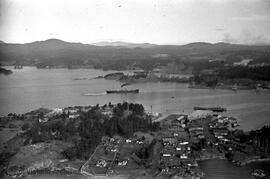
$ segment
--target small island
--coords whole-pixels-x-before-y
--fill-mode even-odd
[[[238,166],[242,166],[254,161],[264,161],[270,158],[269,136],[270,127],[266,126],[260,129],[247,132],[237,129],[237,118],[226,116],[223,112],[206,110],[195,110],[190,114],[172,114],[164,118],[145,111],[143,105],[124,102],[124,103],[89,106],[79,106],[51,109],[42,108],[23,114],[11,113],[1,118],[0,122],[1,128],[1,135],[6,134],[5,140],[1,141],[1,174],[11,177],[21,177],[29,175],[48,173],[59,173],[69,175],[84,175],[90,178],[97,176],[120,178],[138,178],[142,177],[149,178],[202,178],[204,174],[197,162],[208,159],[226,159]]]
[[[104,79],[111,80],[116,80],[120,81],[124,85],[129,85],[137,83],[156,82],[166,82],[183,83],[187,84],[187,88],[198,89],[221,89],[232,90],[236,92],[239,90],[256,90],[256,92],[264,91],[270,89],[270,80],[269,76],[270,72],[270,66],[224,66],[206,69],[203,69],[201,64],[192,72],[182,74],[181,72],[175,73],[175,74],[168,72],[161,72],[155,69],[150,70],[146,70],[140,69],[123,72],[110,73],[104,76]],[[195,69],[196,65],[192,64]],[[206,64],[210,66],[210,62]]]
[[[0,67],[0,74],[9,75],[13,73],[12,70],[9,70],[2,67]]]

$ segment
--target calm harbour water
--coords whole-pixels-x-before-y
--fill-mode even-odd
[[[269,179],[270,177],[270,163],[269,161],[265,162],[255,162],[248,165],[242,167],[238,167],[226,160],[222,160],[219,159],[215,160],[208,160],[199,162],[200,168],[204,171],[205,175],[203,179],[254,179],[254,177],[252,177],[251,172],[255,169],[262,169],[267,172],[267,176],[266,176],[262,179]]]
[[[13,70],[14,73],[8,76],[0,75],[0,115],[5,115],[11,112],[22,113],[41,107],[53,108],[58,107],[64,107],[78,105],[94,105],[98,103],[102,105],[109,102],[115,103],[124,101],[141,103],[145,106],[146,110],[150,111],[152,106],[153,112],[161,112],[164,116],[172,113],[191,112],[194,106],[225,106],[228,110],[227,115],[239,118],[242,129],[248,130],[261,127],[263,125],[270,124],[269,115],[270,117],[270,91],[265,91],[258,94],[251,90],[234,92],[229,90],[187,89],[186,84],[168,83],[146,83],[136,84],[126,87],[132,89],[136,88],[140,89],[140,94],[105,94],[106,90],[111,89],[119,89],[121,84],[120,82],[113,80],[98,79],[86,80],[73,80],[76,78],[92,78],[114,72],[89,69],[67,70],[69,69],[37,69],[33,67],[25,67],[21,70]],[[86,93],[90,96],[82,96]]]
[[[225,106],[228,110],[227,115],[239,118],[241,127],[245,130],[255,129],[265,125],[270,124],[270,95],[269,91],[265,91],[258,94],[251,90],[234,92],[229,90],[188,89],[185,84],[169,83],[151,83],[135,84],[128,87],[141,89],[139,94],[105,94],[106,90],[111,89],[119,89],[121,83],[114,80],[97,79],[87,80],[74,80],[74,78],[93,78],[98,76],[107,74],[114,71],[105,71],[89,69],[67,70],[69,69],[37,69],[33,67],[25,67],[21,70],[13,70],[13,74],[8,76],[0,75],[0,115],[5,115],[11,112],[22,113],[41,107],[53,108],[58,107],[64,107],[78,105],[94,105],[98,103],[102,105],[109,102],[115,103],[124,101],[142,103],[149,112],[152,108],[153,112],[161,112],[164,116],[172,113],[191,112],[194,106]],[[201,166],[206,174],[205,179],[250,178],[250,174],[251,168],[258,167],[270,170],[270,163],[255,163],[242,168],[236,167],[226,161],[212,160],[201,162]],[[64,176],[54,176],[49,179],[60,179]],[[86,93],[90,96],[82,96]],[[40,176],[36,178],[41,178],[45,176]]]

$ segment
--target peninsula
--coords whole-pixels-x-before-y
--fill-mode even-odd
[[[9,75],[13,73],[11,70],[6,69],[2,67],[0,67],[0,74]]]
[[[266,126],[258,130],[247,132],[237,129],[237,119],[231,117],[220,111],[196,110],[190,114],[172,114],[162,119],[151,113],[146,112],[141,104],[125,103],[90,106],[79,106],[51,109],[42,108],[23,114],[17,114],[11,113],[6,116],[1,117],[1,135],[6,134],[5,140],[1,141],[1,174],[13,177],[22,177],[30,174],[51,173],[58,173],[80,175],[84,175],[90,178],[97,176],[116,178],[202,178],[204,174],[196,161],[216,158],[229,160],[236,165],[241,166],[253,161],[270,159],[269,136],[270,128]]]

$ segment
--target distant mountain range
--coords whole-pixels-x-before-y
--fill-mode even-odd
[[[270,53],[270,46],[241,45],[224,43],[217,43],[213,44],[209,43],[201,42],[192,43],[184,45],[158,45],[146,43],[136,44],[137,43],[117,42],[101,42],[90,44],[75,43],[63,41],[58,39],[48,39],[48,40],[22,44],[15,44],[0,42],[0,64],[24,64],[29,65],[40,64],[40,63],[56,65],[67,64],[87,64],[93,62],[112,60],[122,60],[124,59],[133,60],[147,59],[151,58],[157,54],[167,54],[168,58],[172,57],[176,58],[194,56],[219,56],[221,53],[230,52],[253,51],[266,53]]]
[[[105,41],[101,42],[93,43],[90,45],[101,46],[107,46],[122,47],[137,48],[135,47],[147,48],[151,47],[156,46],[155,44],[145,43],[135,43],[123,42],[119,41],[113,42],[108,42]]]
[[[32,46],[36,45],[61,46],[69,44],[69,45],[73,44],[80,45],[85,45],[96,46],[105,47],[103,46],[112,47],[127,47],[134,48],[138,47],[145,48],[161,46],[166,46],[166,47],[170,46],[174,47],[176,46],[180,47],[199,48],[204,48],[209,47],[211,48],[215,46],[218,47],[238,46],[247,47],[255,47],[270,46],[270,45],[251,45],[237,44],[233,44],[221,42],[217,43],[199,42],[190,43],[183,45],[160,45],[148,43],[135,43],[118,41],[108,42],[109,41],[104,41],[93,43],[88,44],[69,42],[58,39],[47,39],[49,40],[40,41],[36,41],[29,43],[25,43],[21,44],[17,43],[4,43],[6,42],[0,40],[1,45],[2,44],[13,45],[30,45]]]

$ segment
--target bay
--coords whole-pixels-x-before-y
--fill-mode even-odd
[[[247,165],[246,166],[238,167],[226,160],[222,160],[218,159],[216,160],[210,160],[200,161],[199,164],[200,168],[204,171],[205,175],[202,179],[254,179],[251,174],[251,172],[255,169],[261,169],[267,172],[267,176],[264,177],[264,179],[270,178],[269,172],[270,170],[270,163],[269,161],[265,162],[254,162]]]
[[[264,125],[270,125],[270,95],[269,91],[265,91],[258,93],[252,90],[248,90],[235,92],[228,90],[193,89],[187,88],[186,84],[166,82],[158,83],[139,83],[126,87],[132,89],[139,88],[140,94],[106,94],[106,90],[120,88],[121,83],[115,80],[97,79],[92,79],[98,76],[102,76],[116,71],[106,71],[91,69],[78,69],[74,70],[62,69],[38,69],[34,67],[25,67],[21,70],[15,70],[10,67],[6,68],[12,69],[14,73],[8,76],[0,75],[0,115],[6,115],[11,112],[20,113],[24,113],[41,107],[50,108],[63,107],[79,105],[94,105],[98,104],[102,105],[109,102],[116,103],[125,101],[137,103],[142,103],[147,111],[151,111],[151,105],[153,112],[161,112],[164,116],[174,113],[188,113],[192,111],[194,106],[225,106],[228,110],[226,115],[237,117],[240,121],[241,128],[245,130],[256,129]],[[86,80],[73,80],[77,78],[86,78]],[[89,96],[83,96],[86,92]]]
[[[225,106],[228,110],[227,115],[237,117],[240,121],[241,128],[245,130],[256,129],[264,125],[270,124],[269,115],[270,117],[270,94],[268,90],[260,93],[256,93],[252,90],[241,91],[235,92],[228,90],[188,89],[185,84],[173,83],[146,83],[134,84],[128,87],[132,89],[139,88],[140,94],[106,94],[106,90],[111,89],[119,89],[121,84],[120,82],[114,80],[96,79],[92,79],[98,76],[108,74],[116,71],[106,71],[90,69],[78,69],[74,70],[62,69],[37,69],[34,67],[25,67],[21,70],[15,70],[10,67],[6,68],[12,69],[14,73],[8,76],[0,75],[0,115],[6,115],[11,112],[20,113],[24,113],[42,107],[51,108],[72,106],[79,105],[96,105],[97,103],[102,105],[109,102],[116,103],[126,101],[131,102],[142,103],[148,112],[152,108],[153,112],[161,112],[164,116],[174,113],[191,112],[194,106]],[[251,178],[250,173],[253,168],[261,168],[270,171],[270,162],[258,162],[250,164],[244,167],[237,167],[233,165],[225,160],[208,160],[199,163],[201,167],[206,174],[204,178],[208,179],[247,178]],[[66,178],[66,176],[58,175],[38,175],[29,178],[53,178],[57,179]],[[76,78],[86,78],[86,80],[73,80]],[[83,96],[86,92],[89,96]],[[77,178],[77,175],[69,178]]]

